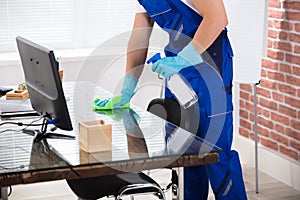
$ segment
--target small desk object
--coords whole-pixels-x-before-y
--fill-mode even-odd
[[[93,112],[92,107],[92,101],[95,96],[107,96],[112,95],[100,89],[88,91],[87,87],[74,86],[74,83],[65,83],[64,88],[72,122],[75,131],[67,131],[57,130],[58,132],[76,136],[76,139],[71,140],[55,139],[45,139],[38,141],[33,141],[33,137],[19,131],[21,128],[15,125],[6,125],[0,126],[0,187],[4,188],[11,185],[32,183],[55,180],[66,179],[74,179],[117,174],[131,172],[137,172],[151,169],[203,165],[218,162],[218,153],[221,149],[186,131],[144,110],[134,106],[130,109],[111,112],[97,113]],[[112,125],[111,149],[89,153],[80,148],[78,132],[78,126],[80,121],[103,120],[107,123]],[[22,122],[30,123],[39,117],[27,117],[22,120]],[[104,138],[99,138],[94,139],[103,142]],[[81,96],[85,96],[84,100],[78,100]],[[85,101],[85,104],[79,101]],[[15,121],[21,121],[20,118]]]

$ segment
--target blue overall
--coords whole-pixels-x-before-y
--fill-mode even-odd
[[[225,28],[220,34],[214,42],[203,55],[205,62],[201,64],[182,69],[179,73],[186,80],[194,90],[198,96],[198,108],[200,116],[199,124],[197,128],[197,135],[214,143],[223,150],[219,155],[219,163],[202,166],[188,167],[184,168],[184,200],[194,200],[207,199],[209,186],[208,181],[209,179],[216,199],[247,199],[243,180],[241,167],[238,154],[236,151],[231,150],[232,139],[233,135],[232,102],[232,78],[233,74],[232,67],[232,61],[233,53],[227,35],[227,31]],[[163,29],[169,34],[169,42],[165,49],[166,56],[175,56],[181,50],[191,41],[203,18],[203,17],[196,12],[180,0],[137,0],[145,9],[151,18]],[[175,99],[172,94],[166,87],[165,98]]]

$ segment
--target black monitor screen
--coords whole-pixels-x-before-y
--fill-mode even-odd
[[[42,116],[48,120],[54,120],[54,125],[58,128],[65,130],[72,130],[72,126],[61,82],[58,71],[58,64],[55,58],[53,51],[49,50],[46,48],[21,37],[17,37],[16,39],[19,52],[25,76],[25,80],[29,94],[31,103],[33,108],[38,114]]]

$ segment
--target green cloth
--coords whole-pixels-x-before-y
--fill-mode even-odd
[[[112,110],[116,108],[114,106],[122,101],[122,97],[120,96],[116,96],[112,98],[103,106],[97,106],[97,102],[101,101],[99,100],[101,99],[97,98],[94,101],[94,105],[93,109],[95,112],[99,111],[103,111]],[[117,107],[121,109],[124,108],[129,108],[130,106],[130,102],[129,102],[125,104],[120,107]]]

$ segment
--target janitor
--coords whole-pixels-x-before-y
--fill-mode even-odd
[[[219,163],[194,167],[186,167],[184,170],[184,200],[198,200],[207,199],[208,195],[209,183],[210,182],[216,199],[247,199],[238,153],[231,149],[233,133],[232,102],[232,80],[233,76],[232,61],[233,53],[228,39],[226,26],[228,21],[224,5],[222,0],[138,0],[137,11],[135,18],[133,29],[129,42],[128,47],[126,67],[126,73],[120,95],[115,98],[99,101],[96,106],[110,109],[128,107],[130,100],[135,93],[136,87],[139,77],[142,72],[142,68],[136,66],[143,66],[146,60],[148,49],[149,41],[154,23],[155,22],[164,30],[169,34],[169,42],[165,49],[165,56],[152,64],[152,70],[167,78],[171,77],[173,74],[178,73],[185,78],[198,96],[199,124],[196,134],[203,138],[212,138],[216,137],[215,144],[224,150],[219,155]],[[225,93],[225,104],[224,108],[217,108],[218,100],[213,100],[211,93]],[[165,94],[165,98],[175,99],[171,92],[166,87]],[[218,77],[221,77],[222,87],[219,86]],[[213,122],[214,126],[210,126]]]

